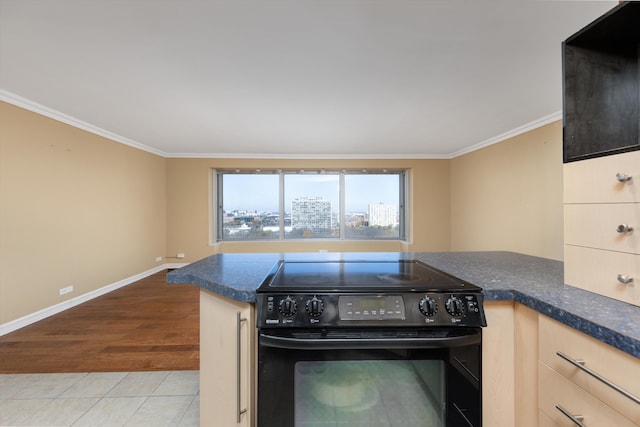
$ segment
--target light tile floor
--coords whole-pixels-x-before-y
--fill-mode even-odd
[[[197,427],[199,423],[199,371],[162,371],[156,372],[69,373],[63,374],[0,374],[0,426],[33,426],[114,427],[118,426],[135,427]]]

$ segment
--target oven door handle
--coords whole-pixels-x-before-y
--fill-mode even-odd
[[[353,339],[331,338],[295,338],[272,335],[261,332],[259,335],[259,345],[267,347],[302,350],[330,350],[353,349],[418,349],[441,348],[455,347],[472,345],[480,343],[481,339],[481,333],[476,333],[454,337],[438,338],[371,338]]]

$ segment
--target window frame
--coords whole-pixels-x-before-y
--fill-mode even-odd
[[[217,168],[212,170],[212,176],[214,193],[212,200],[213,235],[212,241],[216,244],[230,242],[246,242],[250,243],[265,242],[275,243],[290,242],[347,241],[377,241],[404,242],[408,241],[409,235],[409,169],[348,169],[332,170],[321,168],[315,168],[302,170],[292,169],[249,169]],[[239,175],[237,174],[260,175],[278,175],[279,189],[278,187],[279,231],[277,238],[261,239],[236,239],[224,237],[224,175]],[[289,174],[309,174],[313,175],[328,174],[337,174],[339,185],[339,201],[338,211],[339,233],[338,237],[320,237],[298,238],[286,237],[285,224],[285,177]],[[345,175],[398,175],[398,237],[346,237],[345,217],[346,213],[345,193]]]

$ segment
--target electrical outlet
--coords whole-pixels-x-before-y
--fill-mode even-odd
[[[185,254],[183,253],[177,253],[177,258],[180,259],[185,258]]]
[[[156,262],[161,262],[163,258],[162,256],[159,256],[155,258]]]
[[[73,285],[72,285],[62,288],[59,289],[59,295],[63,295],[72,292],[74,289]]]

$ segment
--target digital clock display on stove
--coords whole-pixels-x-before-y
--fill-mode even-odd
[[[403,297],[398,295],[350,295],[348,296],[340,296],[338,301],[339,313],[340,320],[390,320],[405,319],[405,309]]]

